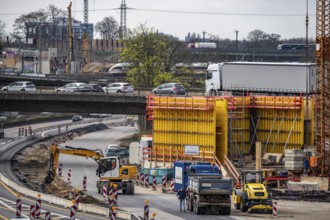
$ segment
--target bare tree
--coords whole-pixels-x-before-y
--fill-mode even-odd
[[[6,23],[4,23],[4,22],[0,20],[0,42],[3,42],[5,38],[6,32],[5,33]]]
[[[15,30],[17,34],[21,35],[21,37],[25,37],[26,44],[28,42],[28,38],[30,33],[35,32],[33,33],[37,33],[37,31],[41,31],[40,29],[45,23],[47,19],[47,15],[45,11],[46,10],[40,9],[37,11],[26,14],[24,14],[15,19],[14,26],[14,30]]]
[[[55,43],[54,42],[56,38],[57,33],[59,29],[61,22],[63,22],[63,19],[66,15],[66,11],[62,10],[51,4],[47,7],[47,11],[49,34],[49,39],[52,39],[53,47]]]
[[[104,40],[105,39],[117,39],[118,37],[119,29],[119,25],[117,21],[111,16],[107,16],[109,17],[104,17],[102,21],[96,23],[95,28],[96,32],[98,32]]]

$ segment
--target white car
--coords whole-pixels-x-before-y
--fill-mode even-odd
[[[56,88],[55,91],[60,92],[76,92],[78,91],[78,87],[85,84],[86,83],[69,83],[67,84],[62,87]]]
[[[134,91],[133,85],[132,87],[131,84],[123,82],[118,82],[120,83],[111,83],[105,87],[103,87],[104,92],[107,93],[133,93]]]
[[[17,81],[19,82],[14,82],[7,86],[3,87],[2,86],[2,91],[13,91],[30,92],[36,92],[36,85],[29,81]]]

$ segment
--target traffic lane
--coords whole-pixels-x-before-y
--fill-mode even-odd
[[[9,219],[15,217],[16,209],[15,210],[17,197],[17,193],[5,185],[0,181],[0,214],[4,217]],[[52,219],[69,219],[70,215],[70,209],[51,204],[50,204],[42,200],[41,205],[43,216],[44,218],[44,214],[47,210],[52,213]],[[99,220],[103,220],[108,219],[107,217],[98,215],[83,213],[78,210],[76,213],[76,219],[87,220],[94,219]],[[29,208],[31,205],[35,205],[36,201],[35,199],[28,198],[24,196],[21,196],[23,214],[28,217],[29,212]]]
[[[62,125],[68,124],[72,123],[72,120],[61,120],[53,119],[56,121],[51,122],[47,122],[30,125],[32,126],[32,129],[38,129],[51,126]],[[5,137],[17,137],[19,136],[18,132],[18,128],[21,127],[25,127],[29,125],[27,124],[26,126],[22,126],[7,128],[3,129],[5,130]],[[124,118],[124,116],[122,115],[115,115],[107,119],[104,121],[118,120],[116,119]],[[95,120],[95,118],[85,118],[85,122],[87,123],[91,120]],[[104,118],[101,118],[101,120],[104,120]],[[62,128],[61,128],[62,130],[64,129]]]

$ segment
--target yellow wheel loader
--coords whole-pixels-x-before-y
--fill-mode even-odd
[[[266,213],[272,213],[272,201],[269,197],[269,195],[265,186],[262,181],[262,171],[242,171],[240,178],[241,179],[240,188],[233,189],[233,194],[232,198],[236,209],[241,209],[242,213],[248,211],[249,213],[256,212],[261,213],[259,212]]]

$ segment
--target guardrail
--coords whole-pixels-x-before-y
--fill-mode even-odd
[[[14,189],[22,195],[33,198],[37,199],[40,194],[42,199],[42,200],[47,202],[51,204],[55,204],[69,209],[72,205],[72,200],[68,200],[60,198],[50,195],[34,191],[21,186],[7,178],[0,172],[0,180],[6,185]],[[109,208],[99,207],[94,205],[88,204],[79,203],[78,208],[80,211],[102,215],[109,217]],[[123,219],[142,220],[136,214],[129,212],[121,210],[117,210],[117,219]],[[28,137],[23,137],[9,144],[4,148],[0,149],[0,153],[13,146],[24,142],[25,141],[33,138],[33,136]],[[51,128],[58,127],[58,125],[54,126],[48,126],[47,128]],[[38,128],[40,131],[46,128]],[[75,123],[74,125],[84,123],[83,122],[79,123]],[[99,121],[98,119],[94,121]]]

